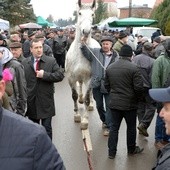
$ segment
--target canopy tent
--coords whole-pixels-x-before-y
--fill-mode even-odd
[[[54,26],[54,23],[51,23],[44,19],[43,17],[39,16],[38,16],[36,20],[37,20],[37,24],[38,24],[45,27],[47,26],[51,27]]]
[[[140,18],[128,17],[130,18],[125,18],[113,21],[114,22],[110,22],[107,24],[111,27],[119,27],[134,26],[146,26],[158,23],[158,21],[156,20],[144,18]]]
[[[37,29],[42,28],[42,26],[35,23],[34,23],[28,22],[30,23],[21,24],[18,26],[22,29],[28,29],[26,28],[30,29],[28,28],[33,29]]]
[[[0,29],[4,30],[8,30],[10,27],[9,21],[1,19],[0,20]]]
[[[37,22],[36,20],[37,24],[38,24],[42,26],[48,26],[49,22],[42,17],[40,16],[39,16],[36,18]]]

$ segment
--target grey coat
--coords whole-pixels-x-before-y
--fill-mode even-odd
[[[92,88],[96,88],[100,86],[101,84],[101,80],[104,79],[105,75],[105,71],[104,69],[100,64],[95,58],[93,55],[94,53],[97,58],[102,64],[104,66],[105,61],[105,57],[103,53],[101,48],[97,48],[91,49],[89,49],[93,52],[93,54],[92,54],[85,45],[82,45],[81,48],[83,55],[91,62],[92,72],[92,77],[91,84]],[[109,65],[114,62],[118,60],[118,56],[119,57],[117,53],[113,51],[113,55],[111,56],[112,58],[109,64]]]
[[[65,170],[62,160],[58,152],[52,143],[45,130],[43,127],[23,117],[13,113],[0,107],[0,137],[1,135],[0,142],[0,169],[3,170]]]
[[[146,88],[150,88],[152,87],[151,82],[151,77],[153,64],[155,60],[156,59],[151,58],[151,56],[146,52],[142,52],[142,53],[138,55],[133,58],[133,62],[137,64],[137,65],[140,69],[142,75],[143,81],[143,86]]]
[[[40,64],[39,68],[44,70],[44,74],[43,78],[37,78],[34,69],[33,64],[34,60],[33,56],[30,57],[25,59],[22,63],[24,67],[25,74],[27,85],[27,95],[28,93],[27,104],[28,106],[26,115],[30,118],[37,119],[42,119],[54,116],[55,115],[54,96],[54,84],[55,82],[59,82],[63,80],[64,76],[62,72],[57,64],[55,59],[52,57],[50,57],[43,55],[40,60]]]
[[[152,170],[168,170],[170,167],[170,144],[167,145],[162,149],[158,152],[160,152],[155,166],[154,166]]]

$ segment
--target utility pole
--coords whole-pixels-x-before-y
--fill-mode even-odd
[[[132,0],[129,0],[129,17],[133,16],[132,15]]]

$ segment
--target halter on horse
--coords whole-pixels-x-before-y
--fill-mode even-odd
[[[81,121],[81,129],[87,129],[88,125],[88,112],[91,100],[91,90],[90,86],[91,78],[91,66],[88,60],[83,56],[80,48],[81,44],[81,39],[84,35],[87,39],[87,45],[92,48],[100,48],[100,47],[99,43],[95,40],[91,38],[91,28],[93,20],[94,14],[94,9],[96,1],[97,0],[93,0],[93,2],[92,6],[86,6],[81,4],[81,0],[78,0],[78,4],[79,8],[77,12],[78,18],[78,20],[76,26],[76,32],[75,39],[71,45],[66,55],[66,61],[65,68],[68,79],[68,81],[72,91],[72,96],[74,103],[74,109],[75,113],[74,118],[75,122],[79,122]],[[78,104],[77,101],[79,97],[79,103],[84,103],[85,107],[85,111],[81,120],[81,116],[79,112]],[[85,94],[83,99],[82,89],[82,85],[85,84]],[[79,93],[78,95],[77,88],[77,81],[79,84]]]

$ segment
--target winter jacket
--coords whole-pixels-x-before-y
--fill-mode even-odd
[[[23,65],[16,60],[18,59],[13,58],[13,56],[11,52],[6,48],[4,48],[5,51],[2,59],[3,69],[8,68],[10,68],[9,69],[13,75],[12,85],[13,89],[13,93],[10,97],[10,106],[12,110],[12,111],[16,112],[16,113],[24,116],[26,111],[27,103],[26,83],[24,71]]]
[[[170,56],[168,56],[166,52],[164,53],[162,53],[154,62],[152,72],[152,88],[159,88],[164,87],[165,83],[166,82],[168,77],[170,73]]]
[[[165,49],[162,43],[161,43],[157,45],[154,50],[154,57],[157,58],[161,55],[162,52],[165,52]]]
[[[156,164],[152,170],[169,170],[170,166],[170,144],[167,145],[162,149],[160,151]]]
[[[105,62],[105,57],[103,53],[101,48],[97,48],[91,49],[93,48],[89,49],[93,52],[93,54],[89,51],[85,45],[82,45],[81,48],[81,50],[84,56],[85,57],[91,62],[92,74],[91,84],[92,88],[96,88],[100,86],[101,84],[101,80],[104,79],[105,74],[105,70],[104,69],[101,65],[102,63],[103,67]],[[118,54],[114,51],[113,50],[113,55],[111,56],[112,58],[109,64],[113,63],[114,62],[119,58]],[[94,54],[101,63],[101,64],[99,63],[93,55]]]
[[[33,56],[31,56],[25,59],[22,63],[24,67],[24,69],[27,85],[27,96],[28,94],[27,103],[27,110],[26,114],[29,118],[36,119],[42,119],[54,116],[55,115],[54,94],[54,84],[55,82],[59,82],[63,80],[64,76],[62,72],[56,62],[55,58],[46,56],[47,55],[43,55],[40,59],[39,68],[40,70],[44,70],[44,74],[43,78],[38,78],[36,77],[36,73],[33,66],[34,60]]]
[[[143,81],[143,85],[144,87],[149,89],[150,88],[152,87],[151,82],[152,67],[154,62],[154,59],[152,58],[151,57],[147,52],[144,52],[138,55],[133,58],[133,62],[137,64],[137,65],[140,69],[142,75]]]
[[[108,91],[110,91],[110,101],[109,106],[111,109],[124,110],[130,110],[137,109],[137,106],[138,102],[141,98],[143,91],[143,83],[142,76],[138,67],[127,58],[123,57],[116,61],[117,62],[111,64],[106,70],[105,86]]]
[[[119,53],[121,49],[121,47],[125,44],[118,39],[116,43],[114,44],[113,49],[117,51]]]
[[[64,54],[66,52],[67,44],[67,37],[65,36],[56,36],[54,39],[53,44],[54,42],[53,47],[53,53],[56,54]]]
[[[53,57],[53,52],[50,46],[44,43],[43,46],[43,53],[48,56],[51,57]]]
[[[58,152],[52,143],[45,130],[43,127],[23,117],[13,113],[0,107],[0,137],[1,135],[0,142],[0,169],[3,170],[65,170],[62,160]]]

